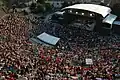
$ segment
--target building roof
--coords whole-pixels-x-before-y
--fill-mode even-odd
[[[94,4],[74,4],[76,5],[69,6],[62,9],[62,10],[69,9],[76,9],[85,10],[93,12],[100,14],[104,17],[108,15],[111,11],[112,10],[108,7]]]

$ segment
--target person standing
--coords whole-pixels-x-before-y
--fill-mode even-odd
[[[13,4],[12,7],[12,12],[15,13],[16,11],[16,4]]]

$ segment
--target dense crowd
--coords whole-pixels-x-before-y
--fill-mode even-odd
[[[75,59],[75,63],[80,66],[84,67],[86,66],[85,59],[89,58],[93,60],[93,64],[91,65],[89,65],[89,70],[85,71],[82,71],[84,75],[88,77],[88,80],[93,79],[91,80],[95,80],[95,76],[101,78],[101,80],[105,79],[110,80],[114,80],[113,75],[118,74],[119,74],[120,70],[119,64],[120,62],[120,38],[119,36],[115,34],[111,34],[110,36],[100,36],[99,33],[95,32],[87,31],[82,29],[78,27],[75,27],[75,25],[68,25],[67,28],[65,27],[62,28],[63,32],[63,34],[60,34],[60,36],[63,40],[64,38],[62,45],[60,42],[61,50],[63,45],[66,49],[67,50],[71,50],[69,51],[73,52],[73,59],[76,55],[77,57],[77,59]],[[85,80],[87,79],[82,79]],[[64,44],[65,43],[67,44]],[[74,63],[74,60],[73,61]]]
[[[0,20],[0,80],[100,80],[101,77],[101,80],[105,79],[106,80],[114,80],[114,77],[119,74],[120,70],[120,51],[119,47],[120,47],[119,37],[114,35],[107,37],[102,37],[98,35],[99,34],[94,32],[90,32],[83,30],[74,28],[72,29],[68,28],[69,26],[67,28],[59,26],[59,27],[58,31],[62,31],[58,34],[54,33],[54,34],[59,36],[61,39],[57,48],[50,48],[43,46],[39,44],[33,44],[28,40],[29,38],[28,34],[30,27],[26,19],[23,17],[16,15],[10,15],[1,19]],[[89,65],[86,65],[85,58],[89,58],[93,60],[93,64]],[[51,28],[51,30],[49,29],[47,30],[53,31],[57,30]],[[46,24],[42,24],[46,26],[48,26]],[[57,27],[57,24],[53,25]],[[40,28],[43,29],[47,29],[45,28]]]

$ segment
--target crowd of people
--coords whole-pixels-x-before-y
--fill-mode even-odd
[[[61,39],[58,45],[54,48],[50,48],[43,46],[39,44],[34,44],[30,42],[29,41],[29,34],[28,34],[30,27],[25,17],[23,17],[16,15],[8,15],[0,20],[0,80],[104,80],[114,80],[117,75],[118,77],[120,70],[120,51],[119,46],[120,48],[119,36],[113,35],[112,35],[108,37],[99,36],[99,34],[94,32],[91,32],[79,29],[69,26],[67,26],[67,28],[60,26],[59,26],[57,31],[61,32],[57,34],[53,32],[54,34],[59,36]],[[93,60],[93,64],[87,65],[85,59],[87,58],[91,59]],[[51,31],[55,31],[57,29],[47,29],[48,30],[52,33]],[[40,28],[42,29],[46,29],[47,28]],[[57,26],[56,24],[53,26]],[[63,30],[58,30],[61,29]]]

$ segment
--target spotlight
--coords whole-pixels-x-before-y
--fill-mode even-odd
[[[84,13],[81,14],[84,15]]]
[[[70,10],[70,13],[72,13],[72,10]]]
[[[90,16],[93,16],[93,14],[90,14]]]
[[[75,13],[78,14],[78,12]]]

